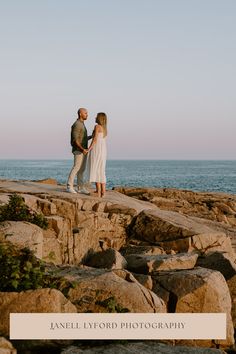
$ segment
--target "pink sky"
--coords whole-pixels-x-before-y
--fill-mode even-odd
[[[109,123],[109,158],[194,159],[236,159],[236,102],[235,98],[236,60],[236,2],[229,0],[225,3],[219,0],[193,1],[181,0],[153,1],[128,1],[111,2],[106,0],[61,2],[54,1],[30,2],[4,2],[1,9],[0,34],[2,51],[0,70],[1,77],[0,136],[0,158],[58,159],[71,158],[69,139],[71,125],[76,118],[77,109],[82,106],[89,110],[88,131],[92,131],[95,114],[100,111],[107,112]]]

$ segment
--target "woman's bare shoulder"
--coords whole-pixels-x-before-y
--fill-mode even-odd
[[[96,124],[94,128],[95,130],[95,131],[99,132],[103,132],[103,129],[101,125],[97,124]]]

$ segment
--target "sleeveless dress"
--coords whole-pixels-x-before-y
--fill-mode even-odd
[[[97,137],[97,141],[95,145],[93,147],[89,154],[89,182],[107,183],[106,182],[106,178],[105,171],[107,154],[106,141],[106,137],[103,137],[103,132],[99,132]]]

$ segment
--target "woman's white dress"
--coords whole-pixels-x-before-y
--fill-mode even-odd
[[[107,154],[106,141],[106,137],[103,137],[103,132],[99,132],[97,138],[97,140],[89,154],[89,182],[107,183],[106,182],[106,178],[105,171]]]

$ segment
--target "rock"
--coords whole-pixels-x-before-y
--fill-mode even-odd
[[[186,269],[191,269],[195,266],[198,256],[197,254],[189,253],[178,253],[180,254],[172,255],[130,255],[126,256],[127,266],[127,270],[133,271],[137,273],[150,274],[161,271],[173,270]]]
[[[236,259],[236,252],[235,254],[236,246],[236,228],[222,223],[210,220],[200,218],[200,222],[203,224],[209,227],[214,231],[223,233],[231,239],[231,243],[232,245],[231,249],[232,249],[230,252],[228,251],[230,257],[234,259]],[[190,218],[196,221],[199,222],[199,218],[195,217],[192,217]]]
[[[126,229],[131,220],[130,216],[115,214],[109,216],[108,213],[89,211],[78,211],[76,219],[79,229],[79,233],[74,234],[74,264],[78,264],[85,261],[87,257],[91,254],[95,252],[101,251],[99,242],[102,241],[107,242],[108,246],[119,250],[126,242],[127,236]]]
[[[107,247],[111,247],[118,250],[126,243],[127,237],[127,228],[131,222],[134,214],[146,208],[157,208],[150,203],[134,200],[119,193],[112,191],[108,191],[105,198],[101,200],[92,194],[88,196],[80,194],[72,195],[65,192],[65,186],[45,184],[27,181],[2,181],[1,186],[0,195],[8,195],[12,193],[16,193],[23,196],[27,205],[34,210],[42,212],[46,215],[49,221],[49,229],[44,231],[43,254],[43,258],[47,261],[57,264],[64,263],[75,264],[79,264],[85,260],[91,253],[101,251],[100,243],[107,244]],[[72,230],[76,228],[80,231],[75,233]],[[110,212],[104,212],[107,207]]]
[[[232,318],[231,317],[231,300],[227,284],[223,276],[220,272],[199,267],[196,268],[191,270],[186,270],[167,272],[161,272],[157,275],[153,276],[153,291],[165,301],[167,306],[168,312],[185,313],[214,313],[218,312],[227,314],[227,341],[219,340],[215,342],[224,347],[230,347],[234,342]],[[200,346],[204,345],[204,342],[198,341],[194,341]],[[210,345],[206,341],[205,346]]]
[[[225,215],[229,216],[231,215],[235,216],[236,213],[235,208],[236,204],[234,206],[232,205],[232,207],[224,203],[225,202],[215,202],[215,207],[217,207],[221,212],[222,213]],[[231,208],[233,207],[234,209],[234,210]]]
[[[216,270],[222,273],[226,280],[228,280],[232,278],[236,273],[236,265],[232,259],[228,257],[228,253],[218,252],[213,252],[206,255],[204,255],[198,258],[197,263],[198,266],[211,269]]]
[[[146,288],[150,290],[152,290],[153,284],[152,277],[149,275],[144,274],[140,274],[132,273],[136,280],[142,285]]]
[[[25,204],[31,209],[36,212],[41,212],[41,209],[39,208],[38,201],[40,198],[36,196],[28,194],[22,193],[24,194],[20,194],[20,195],[24,200]]]
[[[8,203],[9,201],[9,195],[5,194],[1,194],[0,197],[0,206],[2,206]]]
[[[2,337],[0,337],[0,354],[17,354],[17,352],[15,348],[13,347],[12,343],[7,340],[6,338]]]
[[[232,309],[231,313],[234,326],[236,329],[236,265],[234,261],[229,257],[227,253],[218,252],[214,252],[204,256],[198,258],[197,265],[198,265],[202,267],[212,269],[221,272],[226,280],[228,285],[231,297],[232,303]]]
[[[111,248],[111,244],[109,247],[109,243],[108,241],[110,240],[99,240],[99,244],[102,251],[106,251],[107,249]],[[111,241],[112,243],[112,240]]]
[[[137,236],[139,236],[146,240],[150,242],[156,243],[166,241],[172,241],[178,239],[182,239],[186,238],[191,237],[198,234],[207,234],[212,233],[211,229],[205,226],[193,221],[189,218],[185,216],[175,212],[161,210],[155,209],[157,210],[145,210],[140,213],[137,217],[132,232]]]
[[[69,263],[72,264],[77,264],[77,265],[86,261],[90,256],[92,254],[101,250],[99,242],[99,236],[94,230],[92,225],[90,225],[90,227],[83,226],[79,228],[79,232],[73,234],[73,255],[74,261]]]
[[[155,189],[154,188],[136,187],[128,187],[116,186],[118,187],[113,187],[113,190],[117,192],[121,193],[127,196],[133,197],[137,199],[146,200],[146,199],[141,196],[144,196],[142,195],[147,193],[147,191],[155,191]]]
[[[72,225],[74,225],[76,222],[76,211],[81,209],[82,202],[83,201],[79,199],[74,203],[71,202],[63,199],[55,198],[50,198],[50,200],[56,207],[57,213],[56,211],[57,216],[60,216],[64,218],[66,217],[67,218],[70,220]]]
[[[191,216],[205,219],[215,224],[217,228],[225,228],[225,232],[227,235],[227,228],[231,234],[232,232],[234,249],[236,250],[236,231],[233,232],[231,227],[235,227],[236,223],[236,196],[228,194],[222,193],[198,192],[168,188],[146,188],[124,187],[116,187],[115,190],[126,195],[140,200],[144,200],[152,203],[162,210],[176,211],[176,212]]]
[[[24,200],[26,205],[31,209],[37,212],[42,213],[45,215],[52,215],[57,213],[56,205],[50,201],[49,201],[46,199],[41,198],[37,196],[26,194],[21,194],[21,196]]]
[[[41,340],[37,339],[35,340],[20,340],[14,341],[14,343],[17,349],[17,352],[20,354],[51,354],[61,353],[62,348],[64,348],[72,346],[74,342],[73,340],[47,340],[43,339]]]
[[[54,215],[57,213],[57,209],[55,204],[47,200],[44,200],[38,199],[38,206],[41,211],[45,216],[49,216]]]
[[[43,232],[41,228],[36,225],[32,224],[28,222],[18,221],[6,221],[0,223],[0,232],[4,235],[6,240],[22,248],[26,247],[33,251],[38,258],[42,258],[43,252]]]
[[[229,239],[236,240],[236,196],[167,189],[130,188],[129,196],[113,191],[108,191],[105,197],[101,200],[95,196],[71,195],[65,192],[65,186],[24,181],[1,181],[0,200],[4,204],[12,193],[19,193],[25,198],[26,204],[35,210],[46,213],[50,229],[43,231],[43,257],[59,265],[54,265],[58,275],[75,282],[75,288],[69,290],[69,296],[80,312],[100,312],[124,311],[139,312],[166,312],[166,304],[169,311],[184,312],[226,312],[228,317],[228,337],[226,342],[174,341],[188,345],[228,346],[233,343],[232,324],[229,316],[230,312],[229,292],[225,282],[216,270],[199,268],[169,271],[158,269],[153,272],[153,266],[157,267],[153,257],[162,257],[161,267],[169,261],[168,267],[175,268],[179,266],[176,260],[182,258],[181,252],[191,252],[195,250],[199,254],[206,257],[214,252],[224,252],[225,261],[208,259],[204,267],[218,268],[226,278],[233,299],[236,299],[234,268],[235,255]],[[151,275],[133,274],[123,269],[94,269],[83,266],[62,266],[61,263],[80,264],[93,253],[102,251],[107,252],[112,247],[115,256],[122,246],[122,256],[144,260]],[[28,296],[23,302],[24,307],[29,298],[29,311],[34,313],[33,306],[39,305]],[[47,295],[40,305],[49,301],[51,307],[55,301]],[[137,351],[148,352],[146,348],[140,347]],[[175,347],[169,347],[165,350],[175,350]],[[234,302],[232,313],[234,317]],[[170,257],[165,254],[175,255]]]
[[[122,269],[126,267],[127,263],[124,257],[117,251],[114,249],[110,248],[104,251],[95,253],[91,255],[85,263],[88,266],[97,268],[114,269]]]
[[[123,256],[125,257],[131,254],[137,254],[150,255],[154,255],[165,254],[165,252],[163,248],[156,246],[150,246],[148,245],[144,246],[134,245],[130,245],[126,246],[122,247],[120,251]]]
[[[106,207],[106,206],[110,204],[108,201],[108,203],[106,202],[98,202],[94,204],[92,210],[96,212],[104,212]]]
[[[104,210],[104,211],[109,213],[112,214],[122,214],[129,215],[133,216],[137,214],[137,212],[135,208],[133,208],[119,204],[111,204],[106,206]]]
[[[33,182],[45,184],[56,185],[58,184],[57,180],[52,178],[48,178],[46,179],[37,180],[33,181]]]
[[[231,255],[234,254],[234,257],[235,256],[234,252],[232,248],[231,242],[229,237],[222,233],[211,233],[213,234],[201,235],[196,235],[192,237],[192,241],[191,246],[194,250],[198,251],[202,254],[206,254],[210,253],[214,251],[220,251],[225,252]]]
[[[62,263],[79,264],[87,259],[92,253],[101,251],[100,242],[107,243],[108,247],[112,247],[118,250],[125,244],[127,237],[126,230],[132,219],[132,216],[128,214],[106,213],[100,210],[105,209],[105,205],[113,203],[104,202],[102,207],[100,208],[96,199],[91,198],[87,200],[79,198],[74,203],[56,198],[50,198],[50,201],[56,206],[57,212],[57,216],[49,216],[49,229],[44,232],[44,260],[51,261],[57,264]],[[64,221],[64,227],[54,227],[59,221],[59,215]]]
[[[49,289],[45,288],[45,289],[30,290],[17,293],[18,292],[0,292],[0,310],[1,316],[0,329],[0,333],[1,333],[7,336],[9,335],[9,314],[12,313],[64,313],[76,313],[77,311],[75,306],[59,291],[55,289]]]
[[[88,196],[80,194],[81,195],[73,195],[66,192],[65,186],[57,185],[55,188],[55,185],[45,184],[36,182],[26,181],[13,181],[5,180],[1,182],[1,193],[23,193],[27,194],[36,195],[39,197],[49,199],[54,198],[58,199],[62,199],[70,202],[75,203],[79,200],[85,201],[88,200],[93,200],[96,202],[91,204],[94,208],[96,203],[100,202],[99,198],[92,195]],[[137,213],[145,209],[156,209],[156,206],[151,203],[131,198],[124,195],[115,191],[107,191],[106,195],[101,202],[108,205],[115,204],[121,205],[130,208],[135,209]]]
[[[145,341],[139,342],[131,341],[133,342],[122,343],[124,344],[118,343],[111,344],[105,345],[96,346],[89,348],[79,348],[75,346],[72,346],[62,350],[61,354],[81,354],[79,353],[88,354],[92,354],[96,353],[101,354],[115,354],[113,353],[120,354],[143,353],[150,354],[156,353],[167,354],[223,354],[227,352],[218,349],[208,348],[201,348],[197,347],[191,348],[184,346],[172,346],[160,343],[153,341]]]
[[[234,275],[234,276],[227,280],[227,284],[230,292],[232,303],[232,308],[231,312],[234,328],[236,328],[236,275]]]
[[[173,250],[176,252],[190,252],[194,250],[201,252],[210,252],[212,249],[224,251],[231,253],[233,252],[230,240],[224,233],[215,231],[207,226],[188,217],[175,212],[161,210],[155,209],[157,210],[147,210],[143,211],[137,216],[132,229],[131,236],[135,238],[140,238],[160,246],[166,251]]]
[[[84,211],[92,211],[95,206],[96,204],[97,206],[97,201],[93,199],[87,199],[89,200],[84,200],[82,203],[81,210]]]
[[[73,251],[73,237],[71,227],[71,222],[66,218],[54,215],[56,216],[52,216],[46,217],[48,222],[48,229],[43,231],[44,240],[43,243],[43,259],[46,261],[52,262],[56,264],[67,263],[73,263],[74,256]]]
[[[111,191],[107,193],[106,194],[106,198],[103,198],[109,203],[114,205],[114,204],[118,206],[118,208],[122,206],[120,205],[127,207],[127,210],[131,212],[132,215],[132,212],[130,208],[135,210],[137,214],[143,210],[148,209],[156,209],[155,205],[151,203],[145,201],[137,200],[133,199],[115,191]],[[122,207],[123,212],[126,209]],[[107,206],[109,205],[108,203]]]
[[[78,312],[151,312],[166,312],[166,308],[164,302],[155,294],[144,287],[136,280],[132,274],[124,270],[119,270],[107,271],[100,269],[73,267],[62,267],[60,271],[57,269],[57,275],[71,281],[75,284],[74,288],[69,290],[68,295],[69,300],[76,305]]]

